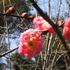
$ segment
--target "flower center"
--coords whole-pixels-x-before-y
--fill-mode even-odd
[[[31,41],[28,43],[31,48],[33,45],[32,41]]]
[[[48,23],[49,22],[43,21],[42,24],[43,22],[43,27],[47,27]]]
[[[31,39],[30,37],[30,42],[28,43],[31,48],[34,44],[36,39],[36,37],[32,37]]]

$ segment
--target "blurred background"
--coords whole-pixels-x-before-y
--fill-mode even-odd
[[[43,45],[43,50],[37,57],[33,57],[31,60],[23,56],[20,56],[17,51],[17,49],[12,52],[11,52],[4,56],[0,57],[0,70],[70,70],[70,60],[67,54],[66,53],[65,49],[64,49],[62,44],[57,36],[58,35],[54,36],[52,34],[48,33],[45,34],[47,35],[42,35],[44,40]],[[2,54],[7,52],[8,51],[12,50],[18,47],[19,47],[19,38],[21,33],[30,28],[34,28],[34,27],[32,20],[33,19],[30,19],[23,18],[11,16],[1,15],[6,13],[7,8],[12,7],[16,8],[15,9],[15,12],[11,14],[13,15],[20,16],[22,12],[23,13],[25,12],[30,16],[38,16],[39,14],[36,9],[32,6],[32,3],[28,0],[0,0],[0,55],[2,55]],[[70,0],[34,0],[41,9],[42,9],[45,14],[47,13],[53,22],[54,22],[59,25],[60,25],[64,24],[64,20],[70,16]],[[66,41],[66,42],[69,46],[70,41]],[[60,29],[62,32],[62,27]]]

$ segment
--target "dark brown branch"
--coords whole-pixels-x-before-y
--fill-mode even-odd
[[[0,54],[0,57],[2,57],[18,49],[18,48],[19,47],[15,48],[12,50],[6,52],[2,54]]]
[[[16,15],[10,14],[12,15],[8,14],[6,14],[0,13],[0,16],[10,16],[18,18],[23,18],[31,20],[36,16],[27,15],[23,15],[25,16],[19,15],[20,16]]]
[[[70,51],[64,39],[60,30],[59,30],[57,25],[55,24],[54,23],[49,17],[48,15],[43,12],[35,2],[34,0],[30,0],[30,1],[32,4],[36,9],[39,13],[45,20],[49,22],[49,23],[53,28],[57,34],[61,41],[64,47],[68,52],[69,57],[70,55]]]
[[[10,16],[20,18],[20,16],[14,15],[12,15],[0,13],[0,16]],[[22,18],[22,17],[21,16],[21,18]]]

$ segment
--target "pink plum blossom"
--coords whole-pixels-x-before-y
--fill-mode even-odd
[[[51,25],[45,20],[40,16],[38,16],[33,19],[33,23],[35,26],[35,28],[41,31],[46,31],[47,30],[51,33],[55,33],[55,32]]]
[[[42,40],[41,33],[36,29],[29,29],[25,31],[26,32],[21,33],[20,38],[20,45],[18,50],[19,54],[26,56],[29,58],[33,58],[32,57],[37,55],[41,52],[39,51],[42,51]]]

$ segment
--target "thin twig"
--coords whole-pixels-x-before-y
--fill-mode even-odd
[[[48,7],[49,11],[48,9],[49,16],[50,18],[51,14],[51,5],[50,4],[51,0],[49,0],[48,3]]]
[[[0,16],[10,16],[20,18],[24,18],[22,16],[12,15],[14,14],[9,15],[11,14],[6,14],[0,13]]]
[[[18,49],[18,48],[19,47],[15,48],[12,50],[6,52],[2,54],[0,54],[0,57],[2,57]]]
[[[54,63],[57,55],[57,49],[55,52],[55,56],[53,58],[51,66],[51,70],[53,70]]]
[[[58,9],[57,18],[56,23],[57,23],[59,18],[60,12],[62,1],[63,0],[59,0],[58,4],[59,3]]]

